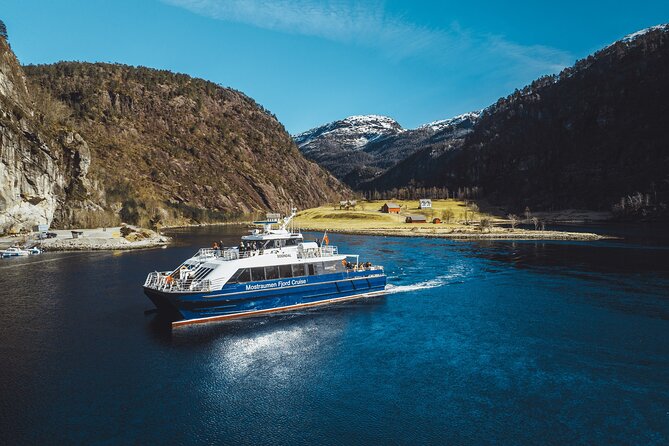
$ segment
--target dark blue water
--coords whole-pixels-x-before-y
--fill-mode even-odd
[[[152,306],[140,289],[147,272],[172,267],[199,247],[219,238],[235,244],[241,230],[230,227],[177,232],[180,247],[125,253],[55,253],[0,262],[0,290],[3,308],[0,319],[0,444],[456,444],[669,444],[669,246],[621,241],[590,243],[455,242],[438,240],[331,235],[331,242],[346,252],[360,252],[362,259],[385,264],[392,288],[389,295],[299,313],[171,332],[161,318],[143,313]]]

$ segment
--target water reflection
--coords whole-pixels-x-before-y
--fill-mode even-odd
[[[225,339],[217,345],[216,354],[211,357],[211,368],[213,373],[228,375],[231,380],[243,378],[250,372],[257,374],[261,380],[270,379],[275,384],[287,381],[296,373],[302,373],[328,351],[327,345],[333,343],[345,331],[346,319],[339,317],[336,323],[326,323],[320,318],[302,318],[298,321],[292,320],[288,323],[278,324],[271,322],[267,328],[256,325],[254,332],[238,333]]]

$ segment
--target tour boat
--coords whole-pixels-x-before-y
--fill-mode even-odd
[[[321,242],[305,241],[300,232],[288,227],[297,210],[293,209],[290,216],[280,219],[278,214],[268,214],[266,221],[253,222],[263,227],[241,237],[240,246],[227,248],[218,247],[202,249],[171,271],[153,272],[148,275],[144,284],[144,291],[159,310],[177,316],[172,327],[261,315],[282,311],[287,311],[381,294],[385,291],[386,277],[382,266],[373,265],[369,262],[361,263],[358,255],[340,254],[336,246],[330,245],[326,232]]]

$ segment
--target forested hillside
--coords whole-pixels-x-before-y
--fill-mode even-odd
[[[528,205],[543,209],[573,208],[615,209],[623,213],[663,213],[669,198],[669,26],[659,26],[629,36],[566,69],[557,76],[545,76],[484,110],[471,132],[456,146],[424,147],[363,188],[385,190],[410,184],[456,188],[477,186],[491,201],[517,208]]]

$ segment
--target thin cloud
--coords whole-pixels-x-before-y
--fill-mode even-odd
[[[167,3],[201,15],[224,21],[240,23],[278,32],[318,37],[332,41],[372,48],[396,62],[409,58],[417,57],[429,60],[438,65],[450,65],[456,63],[479,63],[483,70],[499,69],[505,71],[515,68],[521,77],[556,72],[573,61],[573,57],[567,52],[539,45],[526,46],[508,41],[501,36],[492,35],[484,36],[472,34],[454,25],[446,29],[434,29],[416,24],[399,17],[388,14],[380,2],[355,2],[348,0],[315,1],[305,0],[162,0]]]

